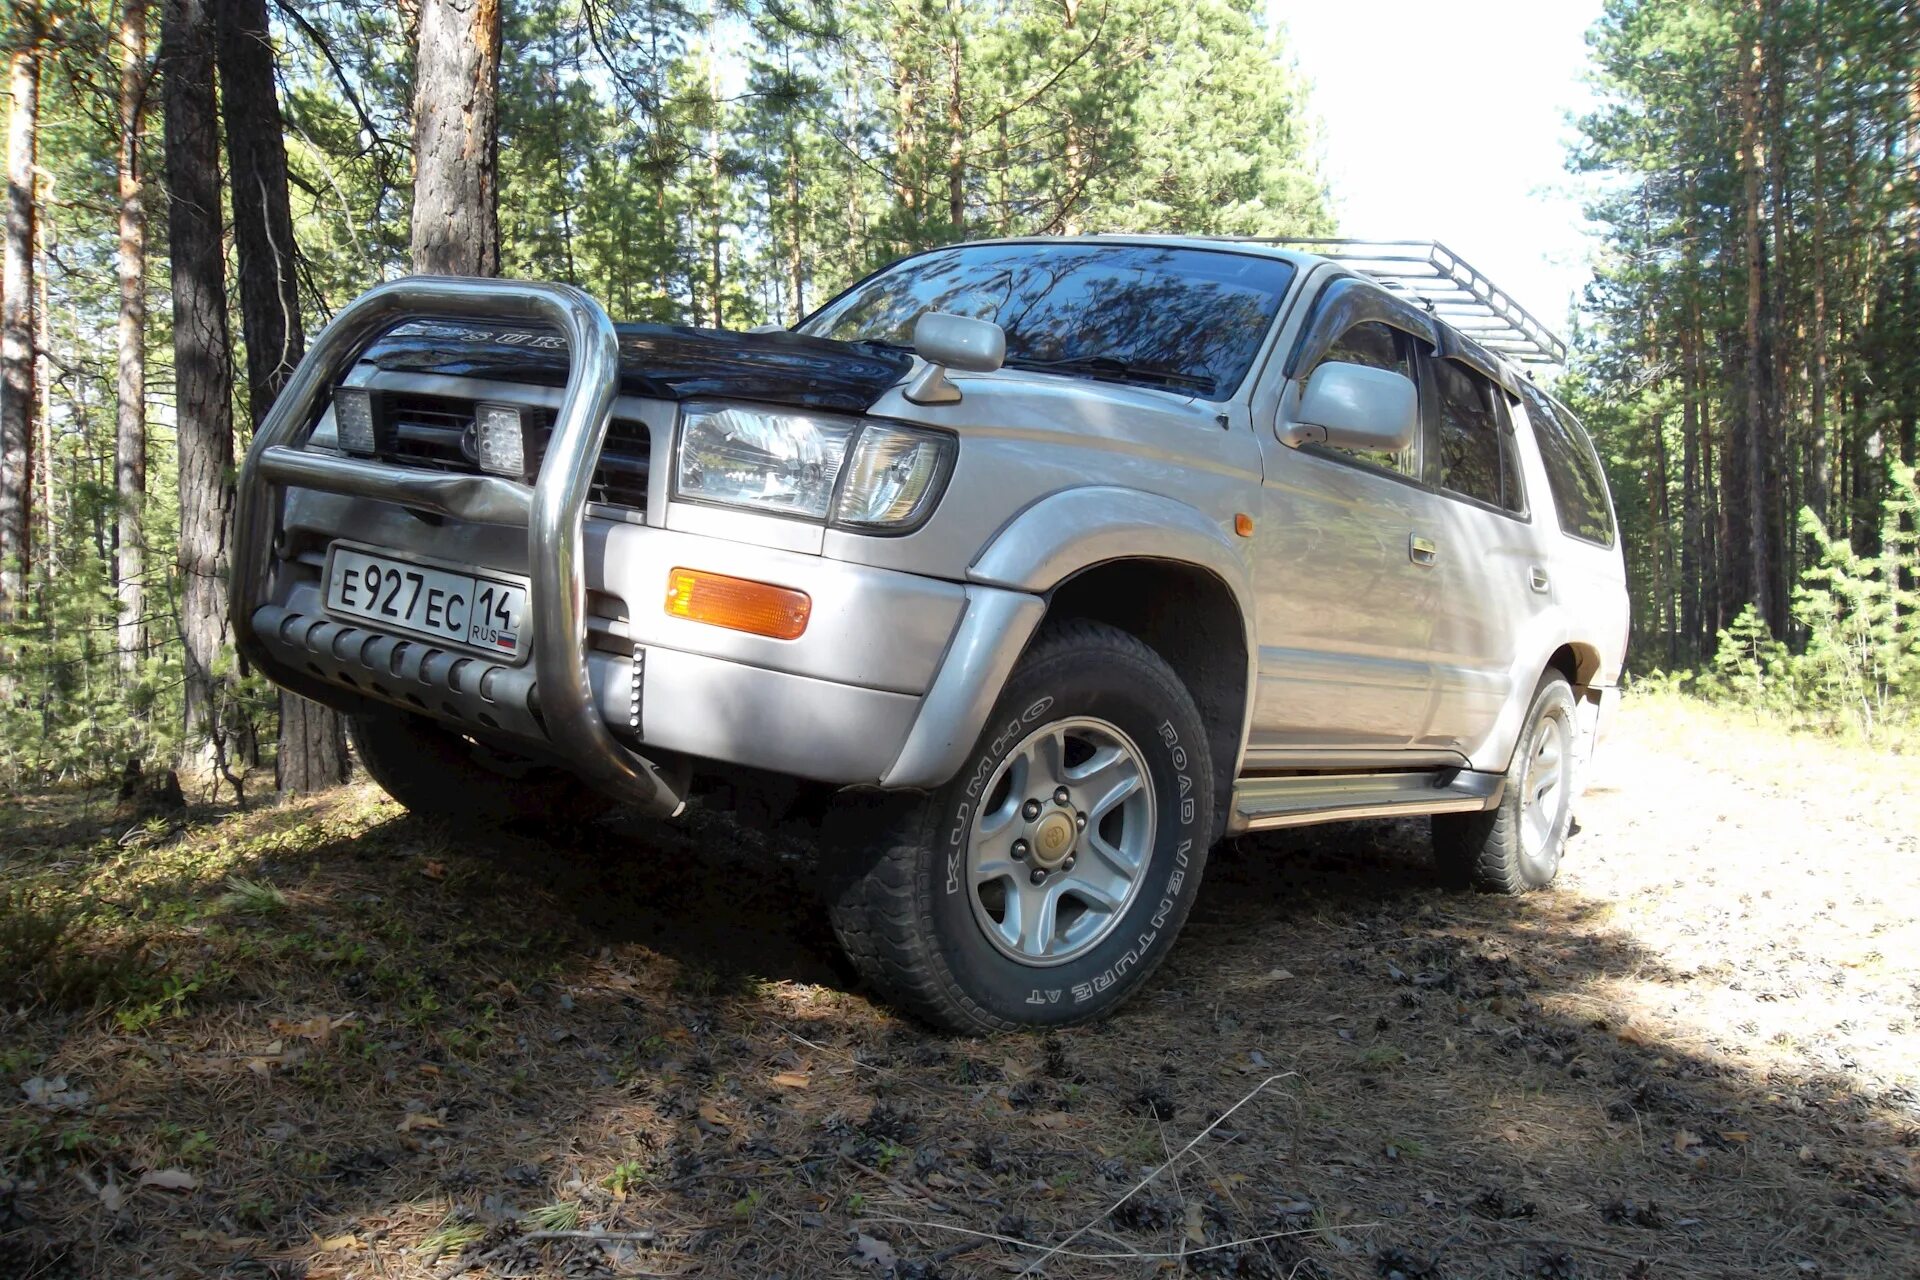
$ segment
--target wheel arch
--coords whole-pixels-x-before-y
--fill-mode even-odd
[[[1138,637],[1172,666],[1192,694],[1206,724],[1215,777],[1216,826],[1223,822],[1246,739],[1258,649],[1253,627],[1253,595],[1245,547],[1234,543],[1223,526],[1192,506],[1167,497],[1119,487],[1091,486],[1058,492],[1030,506],[1006,526],[969,569],[971,580],[1042,594],[1047,603],[1046,620],[1080,618],[1107,623]]]
[[[1548,658],[1546,668],[1560,671],[1577,691],[1593,684],[1601,669],[1603,659],[1598,649],[1592,645],[1576,641],[1570,641],[1560,645]]]

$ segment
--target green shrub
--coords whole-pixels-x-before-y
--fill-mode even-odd
[[[1920,715],[1920,594],[1913,585],[1920,577],[1920,494],[1914,468],[1892,464],[1876,555],[1860,555],[1846,537],[1832,537],[1810,509],[1801,511],[1800,527],[1817,552],[1794,592],[1793,615],[1806,637],[1797,654],[1775,637],[1750,605],[1719,636],[1712,672],[1697,686],[1709,696],[1768,714],[1829,729],[1850,729],[1872,740],[1912,727]]]
[[[98,938],[78,906],[50,899],[27,888],[12,888],[0,893],[0,1008],[33,1005],[79,1008],[119,1002],[141,994],[152,983],[137,943]]]

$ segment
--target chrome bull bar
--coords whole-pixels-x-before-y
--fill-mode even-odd
[[[682,804],[686,783],[613,738],[596,708],[588,668],[583,549],[585,507],[617,388],[619,353],[616,331],[604,309],[586,293],[568,286],[489,279],[413,277],[377,286],[339,313],[316,339],[256,433],[239,476],[229,602],[239,649],[247,660],[278,679],[284,673],[252,630],[269,576],[285,487],[297,487],[389,502],[462,520],[527,529],[532,663],[546,735],[553,748],[591,784],[653,814],[671,814]],[[407,319],[446,317],[541,323],[561,331],[567,342],[570,370],[540,471],[532,487],[501,477],[435,474],[301,449],[333,384],[380,335]],[[305,680],[293,673],[284,682],[299,690]]]

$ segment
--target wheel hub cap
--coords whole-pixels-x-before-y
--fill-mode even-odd
[[[970,898],[975,921],[994,948],[1023,964],[1042,967],[1065,963],[1097,945],[1115,926],[1140,891],[1154,846],[1157,817],[1152,781],[1143,753],[1119,727],[1096,718],[1075,718],[1044,725],[1017,745],[991,776],[968,832]]]
[[[1049,869],[1060,864],[1073,848],[1076,833],[1073,819],[1063,812],[1057,810],[1043,817],[1036,825],[1032,841],[1035,863]]]

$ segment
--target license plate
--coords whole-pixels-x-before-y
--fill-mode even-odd
[[[458,572],[362,551],[343,544],[334,545],[329,563],[324,603],[331,613],[373,621],[385,629],[398,629],[513,659],[519,656],[527,593],[524,585],[473,572]]]

